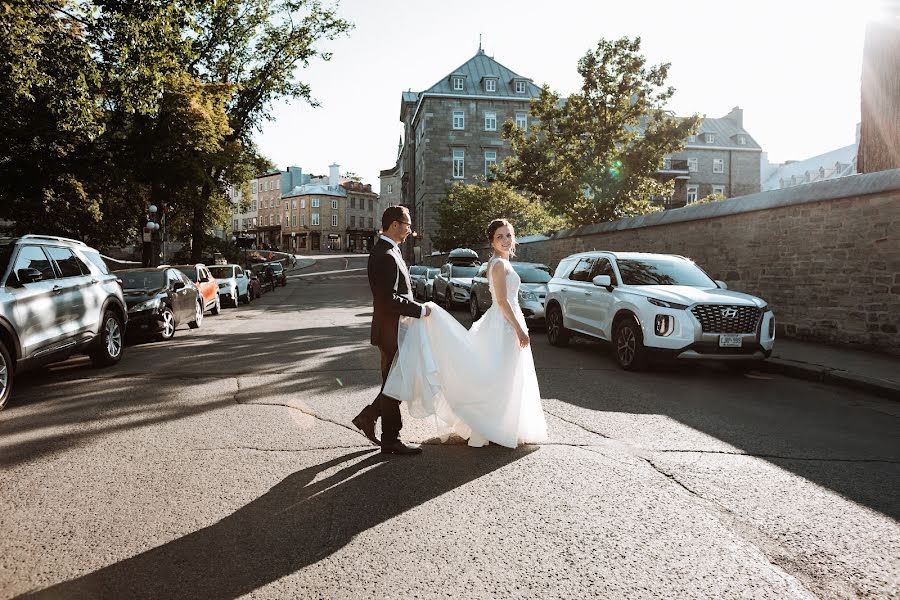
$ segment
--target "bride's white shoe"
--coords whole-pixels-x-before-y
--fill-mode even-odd
[[[473,432],[468,440],[468,446],[473,447],[483,447],[489,444],[489,440],[488,439],[478,434],[478,433]]]

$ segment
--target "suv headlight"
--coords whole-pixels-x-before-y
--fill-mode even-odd
[[[520,302],[537,301],[538,297],[537,293],[533,291],[524,291],[520,290],[518,294]]]
[[[154,298],[141,303],[140,303],[132,307],[128,312],[137,312],[146,310],[150,310],[158,308],[160,302],[159,298]]]
[[[686,305],[650,297],[646,299],[652,304],[656,306],[674,309],[677,310],[684,310],[689,307]]]

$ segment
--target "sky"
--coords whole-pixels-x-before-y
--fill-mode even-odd
[[[296,72],[300,79],[309,83],[320,106],[315,109],[302,102],[277,102],[273,107],[272,118],[255,137],[261,151],[281,169],[294,164],[311,174],[327,174],[329,164],[338,163],[342,173],[354,173],[378,190],[379,171],[394,167],[402,126],[399,119],[401,92],[426,90],[476,54],[480,36],[485,52],[513,71],[566,96],[581,85],[576,62],[602,38],[641,37],[641,51],[650,64],[671,63],[668,82],[677,89],[667,107],[678,115],[724,116],[736,105],[744,110],[744,128],[760,144],[771,162],[804,159],[853,143],[860,112],[860,79],[865,22],[877,9],[877,1],[793,0],[629,0],[625,1],[521,0],[344,0],[337,5],[339,14],[356,25],[348,35],[318,46],[334,54],[331,62],[317,61]]]

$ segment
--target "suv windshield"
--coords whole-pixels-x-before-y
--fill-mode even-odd
[[[162,288],[165,284],[165,273],[157,270],[149,270],[145,271],[123,272],[115,273],[122,281],[123,289],[142,289],[146,290]]]
[[[177,269],[186,276],[190,280],[195,283],[198,282],[197,269],[194,267],[186,267]]]
[[[279,273],[283,271],[283,265],[280,263],[271,263],[270,267],[271,266],[273,270],[273,272]]]
[[[426,278],[430,280],[434,279],[440,272],[440,270],[438,269],[428,269],[427,273]]]
[[[217,278],[230,278],[234,277],[234,267],[230,266],[210,266],[209,269],[213,277]]]
[[[451,268],[451,277],[470,278],[475,277],[478,271],[479,266],[460,266],[452,265]]]
[[[619,259],[618,265],[622,278],[622,282],[626,285],[675,285],[708,288],[716,287],[715,283],[698,267],[694,264],[685,260],[649,259]]]
[[[549,267],[542,265],[518,265],[511,263],[514,269],[521,279],[521,283],[546,283],[553,277]]]

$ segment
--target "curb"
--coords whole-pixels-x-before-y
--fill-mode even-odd
[[[854,389],[874,394],[891,400],[900,401],[900,384],[892,381],[864,376],[829,367],[784,359],[770,358],[759,365],[758,370],[780,374],[796,378]]]
[[[309,267],[314,265],[316,261],[313,259],[301,259],[296,261],[296,263],[293,268],[291,268],[289,272],[292,272],[305,269]]]

